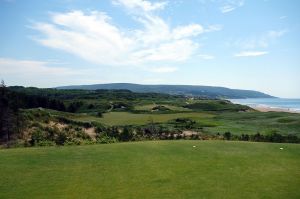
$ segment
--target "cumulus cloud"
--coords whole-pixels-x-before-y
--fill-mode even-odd
[[[172,27],[168,24],[160,17],[153,12],[162,9],[167,5],[167,2],[153,2],[142,0],[115,0],[113,4],[121,6],[130,11],[140,11],[129,15],[142,27],[131,31],[115,25],[112,19],[105,13],[97,11],[88,12],[88,13],[78,10],[65,13],[52,13],[50,23],[45,23],[41,22],[32,24],[32,28],[40,32],[42,35],[34,37],[36,41],[45,46],[61,50],[73,54],[93,63],[105,65],[109,65],[122,66],[127,65],[136,66],[150,63],[155,64],[160,61],[171,63],[184,61],[190,58],[197,50],[199,46],[192,38],[206,32],[217,31],[222,28],[217,25],[212,25],[205,28],[198,24],[189,24],[176,27]]]
[[[268,52],[266,51],[244,51],[240,52],[234,55],[234,56],[239,57],[253,57],[260,56],[268,54]]]

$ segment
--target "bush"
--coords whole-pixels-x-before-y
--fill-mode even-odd
[[[231,134],[230,132],[225,132],[223,135],[224,139],[227,140],[231,140],[232,135]]]
[[[45,140],[45,137],[43,133],[40,129],[35,129],[32,133],[31,137],[31,141],[30,142],[32,146],[34,145],[38,145],[38,143]]]
[[[97,114],[97,118],[98,117],[102,118],[103,116],[102,112],[98,112]]]
[[[81,140],[77,138],[73,138],[73,139],[65,141],[64,144],[65,145],[81,145],[82,144],[82,140]]]
[[[249,141],[250,138],[248,134],[243,134],[240,136],[240,140],[245,141]]]
[[[63,132],[59,132],[57,135],[57,137],[55,139],[55,143],[58,145],[64,145],[64,143],[65,143],[67,139],[67,135]]]
[[[170,111],[170,109],[162,105],[159,105],[154,107],[150,110],[155,111]]]
[[[105,135],[105,136],[100,137],[97,139],[97,143],[105,144],[114,143],[118,141],[114,138],[108,137],[110,136]]]
[[[120,135],[120,140],[123,141],[128,141],[132,140],[134,136],[133,131],[133,129],[129,127],[124,127],[124,128],[121,134]]]
[[[255,134],[250,136],[250,140],[252,141],[259,142],[264,141],[264,136],[259,133],[257,133]]]

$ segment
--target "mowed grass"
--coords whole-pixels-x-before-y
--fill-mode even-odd
[[[215,116],[213,114],[205,113],[195,113],[197,112],[189,113],[183,113],[161,114],[137,114],[126,112],[108,112],[110,113],[105,113],[102,118],[86,115],[79,115],[74,118],[73,119],[81,121],[95,121],[100,122],[107,125],[141,125],[146,124],[151,122],[160,123],[166,122],[173,119],[180,118],[195,118],[199,119],[204,118],[210,118]]]
[[[242,198],[300,198],[300,145],[294,144],[283,144],[261,143],[216,141],[149,141],[147,142],[124,143],[105,145],[92,145],[69,147],[37,148],[25,148],[0,150],[0,198],[126,198]]]

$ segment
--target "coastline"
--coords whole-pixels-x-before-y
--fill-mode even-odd
[[[230,99],[231,102],[236,104],[240,104],[248,106],[255,110],[262,112],[283,112],[296,113],[300,114],[300,99],[295,99],[275,98],[269,99],[261,98],[253,98],[255,99],[249,98],[251,99]]]
[[[293,110],[291,109],[277,108],[273,107],[257,106],[249,106],[252,108],[258,111],[263,112],[285,112],[292,113],[296,113],[300,114],[300,111]]]

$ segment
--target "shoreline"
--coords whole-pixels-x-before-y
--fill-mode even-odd
[[[270,107],[260,106],[249,106],[252,108],[258,111],[263,112],[285,112],[292,113],[296,113],[300,114],[300,111],[293,110],[289,109],[281,108]]]
[[[300,99],[284,99],[278,98],[275,100],[271,99],[273,100],[267,99],[269,100],[261,99],[229,99],[232,103],[237,104],[245,105],[252,108],[253,109],[260,112],[281,112],[296,113],[300,114]]]

